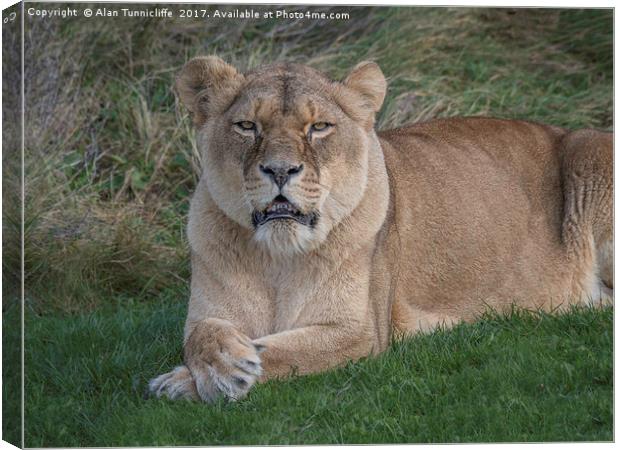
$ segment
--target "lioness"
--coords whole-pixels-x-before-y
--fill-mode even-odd
[[[571,131],[530,122],[484,118],[441,119],[377,133],[373,123],[386,95],[386,80],[376,63],[362,62],[340,83],[304,65],[276,64],[243,74],[215,56],[189,60],[178,76],[176,86],[180,99],[192,114],[197,131],[197,143],[203,154],[204,170],[191,203],[188,229],[192,266],[191,296],[184,334],[184,364],[150,381],[149,388],[154,395],[211,401],[220,396],[238,400],[260,379],[318,372],[386,349],[392,336],[430,330],[439,325],[473,319],[487,308],[502,311],[512,306],[548,310],[574,304],[597,304],[613,296],[612,175],[612,135],[592,130]]]

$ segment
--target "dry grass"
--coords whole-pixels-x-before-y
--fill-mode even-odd
[[[390,89],[379,122],[382,128],[439,116],[479,114],[527,118],[569,127],[592,126],[609,129],[612,122],[611,11],[496,10],[421,8],[341,8],[351,13],[350,21],[328,22],[258,20],[245,22],[138,19],[47,21],[27,20],[26,51],[26,248],[27,298],[34,310],[76,311],[101,305],[120,293],[145,300],[165,290],[184,287],[189,275],[187,248],[184,229],[189,197],[200,171],[200,159],[185,112],[178,106],[171,88],[173,75],[188,58],[196,54],[217,53],[243,70],[278,60],[305,62],[340,78],[360,59],[376,59],[390,80]],[[19,207],[7,191],[16,187],[15,165],[18,148],[15,139],[3,158],[5,186],[4,235],[4,273],[9,291],[19,281]]]

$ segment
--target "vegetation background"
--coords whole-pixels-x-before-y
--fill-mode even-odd
[[[25,17],[25,292],[25,445],[33,447],[156,445],[612,440],[612,310],[576,310],[562,316],[517,312],[508,317],[488,315],[479,322],[400,343],[384,355],[325,374],[261,385],[243,403],[208,406],[142,398],[147,379],[178,364],[190,271],[185,226],[189,198],[200,172],[200,158],[186,112],[180,107],[171,88],[175,74],[184,62],[196,54],[218,54],[242,70],[279,60],[304,62],[340,79],[361,59],[377,60],[389,80],[389,92],[377,124],[383,128],[452,115],[484,115],[535,120],[569,128],[588,127],[612,130],[613,10],[248,6],[238,9],[349,12],[350,20],[230,20],[107,18],[47,19]],[[19,383],[15,368],[19,359],[20,213],[20,148],[18,136],[5,131],[3,161],[3,240],[4,438],[18,443]],[[15,65],[3,71],[5,105],[18,101],[20,74]],[[19,36],[4,27],[3,58],[19,60]],[[238,7],[172,4],[169,9],[233,10]],[[37,8],[60,8],[61,4],[36,4]],[[104,6],[71,4],[72,8]]]

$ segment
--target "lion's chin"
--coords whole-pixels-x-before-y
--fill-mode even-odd
[[[257,227],[254,236],[255,240],[265,247],[272,255],[279,256],[292,256],[305,253],[316,245],[316,237],[312,228],[301,224],[294,220],[290,219],[279,219],[275,220],[271,220]]]

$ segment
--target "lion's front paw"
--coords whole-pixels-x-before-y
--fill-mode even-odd
[[[221,396],[231,400],[238,400],[244,397],[255,383],[262,373],[261,361],[259,355],[262,348],[254,345],[248,337],[236,329],[233,325],[226,321],[215,319],[208,319],[196,326],[185,346],[185,360],[194,378],[197,392],[203,401],[210,402]]]
[[[198,394],[194,380],[189,370],[186,366],[179,366],[170,372],[161,375],[151,380],[148,385],[149,393],[159,398],[165,396],[173,400],[182,398],[192,400],[197,400],[200,398]]]

